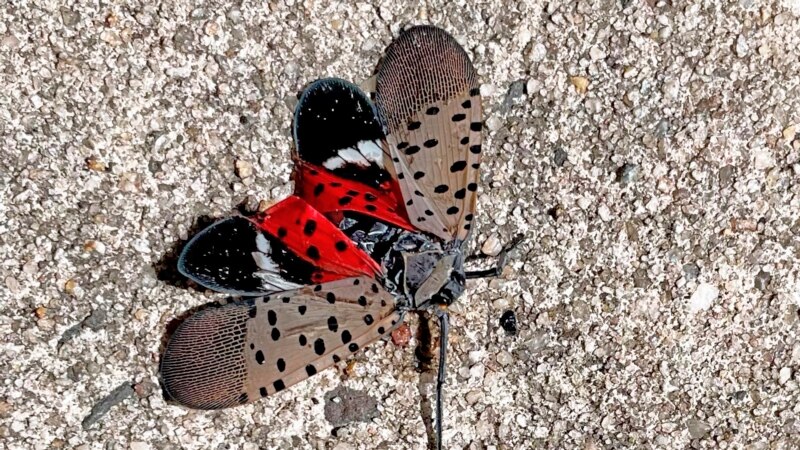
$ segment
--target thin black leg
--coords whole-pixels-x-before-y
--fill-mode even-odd
[[[473,279],[499,276],[507,261],[508,253],[514,249],[523,239],[524,235],[520,234],[515,237],[497,256],[495,266],[489,269],[472,271],[465,271],[465,279]],[[471,261],[487,259],[491,257],[484,255],[474,255],[466,257],[466,261]]]
[[[437,391],[436,400],[436,421],[437,449],[442,450],[443,406],[443,387],[446,377],[446,363],[447,341],[449,329],[449,315],[445,310],[439,310],[438,315],[440,326],[440,343],[439,362],[436,391]]]
[[[465,279],[474,279],[490,277],[495,277],[500,274],[501,268],[496,266],[492,268],[483,270],[469,271],[465,272]]]

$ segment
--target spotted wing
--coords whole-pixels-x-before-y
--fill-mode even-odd
[[[247,403],[278,392],[309,377],[343,359],[389,332],[401,319],[392,296],[370,277],[345,279],[262,298],[258,298],[205,309],[191,316],[182,323],[168,342],[161,363],[161,375],[165,389],[172,398],[183,405],[199,409],[218,409]]]
[[[379,266],[347,236],[321,214],[297,197],[291,196],[260,215],[249,218],[239,216],[220,220],[200,232],[184,247],[178,262],[179,271],[197,283],[210,289],[234,295],[252,296],[295,289],[308,284],[325,282],[360,275],[373,275],[379,272]]]
[[[377,188],[384,186],[391,180],[391,175],[385,170],[383,145],[384,134],[381,124],[377,119],[373,105],[363,92],[356,86],[344,80],[336,78],[324,78],[311,83],[304,91],[296,107],[293,128],[297,157],[314,166],[325,168],[339,177],[359,182]]]
[[[388,128],[387,140],[396,176],[399,180],[409,219],[414,226],[448,241],[454,239],[465,240],[468,236],[475,209],[481,157],[481,102],[475,70],[467,54],[454,38],[441,29],[429,26],[418,26],[405,31],[389,46],[378,70],[376,84],[376,105],[380,116]]]
[[[296,152],[296,163],[293,177],[295,181],[295,194],[305,200],[317,210],[329,217],[344,211],[354,212],[379,219],[387,223],[407,229],[411,228],[404,210],[397,181],[386,167],[392,163],[385,153],[385,138],[383,128],[378,120],[372,103],[358,87],[346,81],[335,78],[326,78],[314,82],[306,88],[296,108],[294,122],[294,133]]]

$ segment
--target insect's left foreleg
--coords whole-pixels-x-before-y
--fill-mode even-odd
[[[520,244],[523,239],[524,235],[519,234],[507,245],[503,248],[496,258],[496,263],[494,267],[488,269],[464,272],[466,279],[473,279],[499,276],[503,269],[507,261],[508,253],[515,249]],[[490,257],[483,255],[476,255],[474,256],[467,257],[467,261],[482,260]]]

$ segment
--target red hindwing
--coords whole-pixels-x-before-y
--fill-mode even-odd
[[[336,279],[364,275],[373,276],[381,272],[380,266],[365,252],[359,248],[340,230],[321,213],[300,197],[292,195],[273,206],[263,213],[257,215],[251,219],[259,228],[276,237],[291,251],[300,258],[323,270],[324,281],[330,281],[333,274],[339,275]]]
[[[303,161],[296,161],[294,176],[295,186],[295,194],[303,199],[315,209],[320,212],[329,216],[333,213],[345,211],[357,212],[407,230],[415,229],[407,219],[404,207],[399,201],[399,190],[394,180],[385,182],[385,189],[377,189],[362,183],[338,176],[323,168],[309,164]]]

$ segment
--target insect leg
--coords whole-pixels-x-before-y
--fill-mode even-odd
[[[515,249],[520,244],[523,239],[524,235],[519,234],[507,245],[503,248],[496,258],[496,263],[494,267],[488,269],[472,271],[466,271],[465,274],[466,279],[474,279],[499,276],[507,261],[508,253]],[[483,255],[475,255],[467,257],[467,261],[488,259],[490,257]]]
[[[436,421],[437,449],[442,450],[443,405],[443,387],[446,377],[446,362],[447,340],[449,329],[449,314],[444,310],[439,310],[438,315],[440,327],[440,343],[439,362],[436,391],[437,391],[436,402]]]

